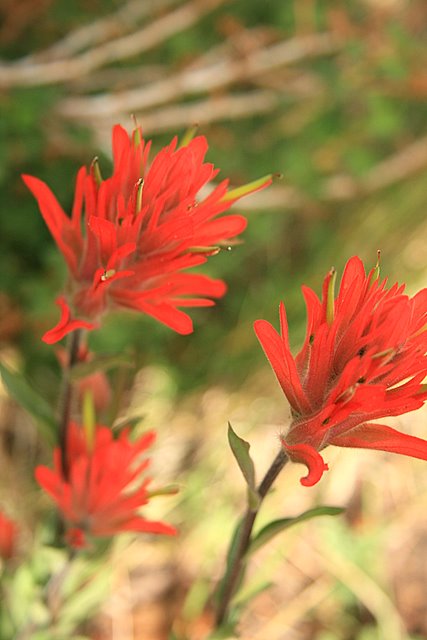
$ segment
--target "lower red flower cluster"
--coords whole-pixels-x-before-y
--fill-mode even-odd
[[[175,528],[162,522],[148,520],[138,513],[140,508],[148,503],[150,495],[148,488],[151,479],[143,476],[149,464],[149,459],[142,456],[155,439],[155,434],[149,431],[133,443],[129,438],[129,430],[123,430],[115,440],[109,427],[96,426],[94,434],[90,435],[81,427],[75,423],[69,424],[66,460],[64,461],[59,446],[54,450],[54,470],[44,466],[37,467],[35,473],[38,483],[55,501],[64,518],[67,528],[66,536],[70,545],[77,548],[87,546],[87,536],[109,536],[125,531],[130,531],[170,535],[176,535]]]

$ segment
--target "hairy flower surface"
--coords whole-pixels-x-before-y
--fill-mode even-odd
[[[224,295],[226,287],[223,281],[183,271],[202,264],[218,249],[217,245],[240,234],[246,226],[246,219],[238,215],[220,216],[240,197],[268,185],[271,181],[270,176],[227,193],[228,179],[219,183],[208,196],[198,199],[199,191],[219,173],[212,164],[203,162],[209,145],[202,135],[178,148],[176,138],[158,153],[149,166],[148,159],[150,144],[144,141],[138,127],[130,137],[120,125],[113,127],[113,175],[103,181],[96,161],[88,172],[84,166],[78,172],[71,218],[66,214],[47,185],[35,177],[24,175],[23,180],[36,198],[42,215],[67,264],[70,276],[66,294],[57,300],[61,310],[61,321],[43,336],[45,342],[54,343],[76,328],[95,328],[98,319],[107,307],[133,309],[150,315],[181,334],[192,333],[192,320],[180,307],[213,306],[213,299]]]
[[[149,464],[148,458],[141,460],[141,456],[154,441],[156,434],[149,432],[134,442],[130,442],[127,430],[122,431],[116,441],[108,427],[96,426],[92,444],[88,443],[87,433],[77,423],[70,423],[68,434],[67,459],[67,477],[64,476],[64,466],[59,446],[54,450],[54,470],[41,465],[36,468],[35,475],[39,484],[53,499],[62,513],[67,526],[67,538],[72,547],[86,546],[86,535],[99,536],[110,536],[123,531],[130,531],[174,535],[177,531],[169,525],[161,522],[147,520],[139,514],[139,508],[148,503],[150,495],[148,489],[150,479],[143,476]]]
[[[373,449],[397,453],[427,460],[427,442],[419,438],[401,433],[387,426],[373,422],[379,418],[401,415],[421,407],[427,397],[426,387],[423,380],[427,374],[427,288],[412,297],[404,294],[404,285],[387,288],[386,281],[380,281],[378,267],[366,275],[362,262],[357,256],[347,262],[336,300],[333,291],[335,276],[334,269],[325,277],[322,301],[310,288],[302,287],[308,315],[306,338],[301,350],[295,358],[290,351],[286,314],[283,302],[280,307],[280,335],[266,320],[255,321],[255,331],[291,407],[292,420],[288,433],[280,439],[290,460],[306,464],[310,473],[300,481],[303,485],[311,486],[318,482],[327,466],[318,452],[328,445]]]
[[[14,554],[18,533],[18,527],[16,523],[0,511],[0,557],[5,560],[10,559]]]

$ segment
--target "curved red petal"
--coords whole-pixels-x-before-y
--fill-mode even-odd
[[[291,445],[287,444],[285,440],[281,439],[282,444],[290,459],[294,462],[305,464],[308,469],[308,475],[300,479],[301,484],[308,487],[317,484],[320,480],[325,470],[328,470],[328,466],[324,461],[321,455],[311,445],[305,444],[301,444]]]

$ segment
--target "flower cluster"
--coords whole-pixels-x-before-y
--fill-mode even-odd
[[[180,308],[214,305],[213,299],[224,295],[226,287],[223,281],[183,271],[202,264],[227,240],[240,234],[246,226],[245,218],[238,215],[220,216],[240,197],[268,185],[271,181],[271,176],[227,193],[228,180],[221,181],[206,197],[199,198],[199,191],[218,174],[212,164],[204,162],[207,146],[206,138],[199,136],[178,148],[176,138],[158,153],[150,165],[148,161],[150,143],[144,141],[138,127],[130,137],[120,125],[113,128],[113,151],[114,169],[111,177],[103,181],[96,160],[88,173],[84,166],[78,172],[71,218],[66,214],[47,185],[35,177],[24,175],[23,179],[37,200],[42,215],[67,264],[70,276],[66,294],[56,301],[61,309],[61,319],[56,326],[42,337],[46,343],[55,343],[77,328],[93,329],[107,307],[132,309],[148,314],[181,334],[192,333],[192,320]]]
[[[44,466],[38,466],[35,472],[36,478],[41,487],[53,498],[62,514],[67,525],[67,540],[72,547],[82,547],[87,545],[86,536],[111,536],[122,531],[131,531],[173,535],[177,532],[173,527],[162,522],[147,520],[137,511],[149,501],[150,495],[148,488],[151,479],[143,477],[150,460],[140,458],[155,439],[155,434],[150,431],[134,442],[129,441],[129,430],[123,430],[117,439],[113,439],[111,429],[104,426],[96,426],[94,434],[89,435],[85,429],[72,422],[69,426],[66,458],[65,462],[58,446],[54,452],[54,470]]]
[[[285,451],[292,460],[306,464],[310,473],[300,481],[307,487],[317,483],[327,468],[319,452],[328,445],[373,449],[397,453],[427,460],[427,442],[419,438],[401,433],[387,426],[373,422],[379,418],[401,415],[421,407],[427,397],[427,389],[423,381],[427,373],[427,288],[412,297],[404,294],[404,287],[396,284],[387,289],[386,281],[380,281],[378,264],[367,276],[360,258],[354,257],[347,262],[336,300],[334,294],[335,270],[329,273],[324,281],[322,301],[310,288],[302,287],[308,314],[306,338],[301,351],[293,358],[289,344],[285,305],[280,306],[281,334],[263,319],[255,322],[255,331],[291,407],[292,421],[288,433],[281,439]]]

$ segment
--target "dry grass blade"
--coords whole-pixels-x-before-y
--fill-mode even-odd
[[[364,571],[350,559],[339,555],[330,549],[325,543],[316,549],[312,544],[305,543],[304,548],[304,553],[308,557],[312,556],[322,568],[345,585],[372,614],[376,619],[380,636],[384,640],[406,640],[406,635],[401,618],[393,602],[383,589]]]
[[[306,616],[309,611],[317,606],[326,598],[331,594],[335,587],[335,581],[328,576],[322,576],[303,589],[297,596],[286,603],[277,614],[271,617],[250,640],[281,640],[286,637],[283,635],[286,628],[291,629],[301,620]]]

